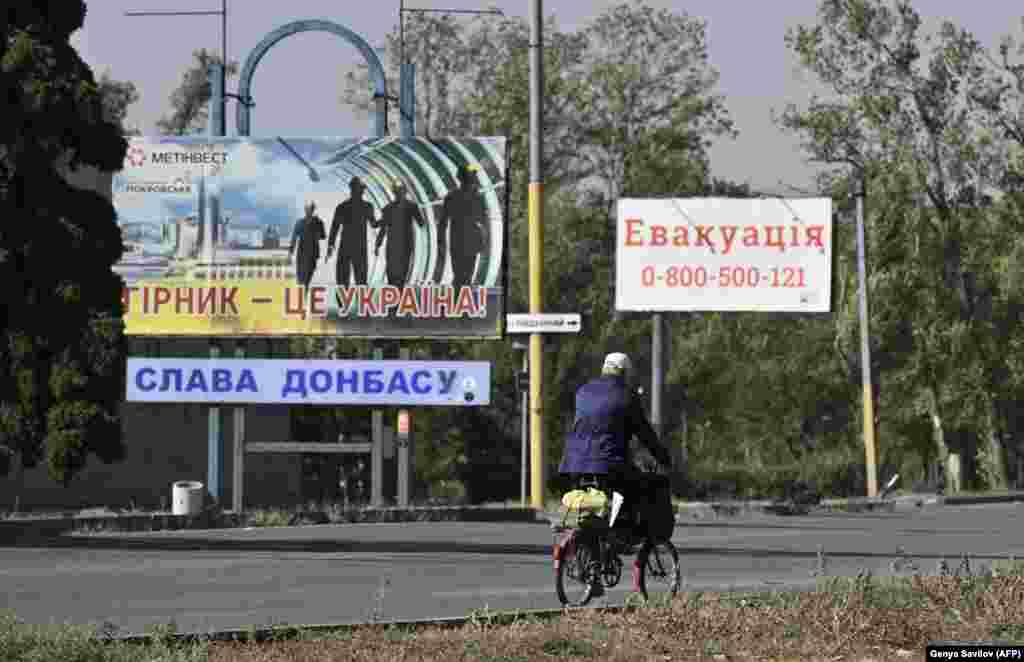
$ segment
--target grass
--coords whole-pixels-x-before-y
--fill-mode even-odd
[[[153,643],[143,648],[122,643],[109,643],[112,634],[109,630],[70,625],[48,626],[36,626],[22,623],[11,612],[5,612],[0,615],[0,659],[9,662],[198,662],[208,660],[210,651],[208,644],[198,643],[184,644],[173,641],[167,626],[152,628]]]
[[[1024,642],[1024,563],[1011,559],[977,569],[965,557],[955,564],[941,563],[934,574],[878,578],[865,571],[854,577],[822,576],[814,588],[806,591],[768,592],[684,593],[668,604],[622,609],[568,610],[544,619],[536,615],[499,614],[486,608],[469,614],[464,624],[447,627],[427,625],[402,626],[380,622],[377,612],[367,625],[344,627],[318,634],[295,626],[280,628],[264,641],[181,643],[173,638],[174,625],[152,628],[150,645],[104,642],[104,632],[71,626],[43,628],[20,624],[11,617],[0,618],[0,659],[21,662],[56,660],[75,662],[187,662],[203,659],[219,662],[430,660],[517,662],[542,659],[631,661],[636,660],[771,660],[776,662],[921,659],[926,644],[939,640]]]
[[[258,527],[400,521],[434,521],[443,520],[458,521],[462,519],[459,509],[466,508],[477,510],[498,510],[507,508],[518,509],[521,505],[517,502],[498,502],[474,505],[456,502],[441,502],[437,500],[412,501],[408,510],[392,505],[386,505],[380,509],[364,503],[314,502],[288,508],[262,508],[249,511],[246,515],[246,526]],[[552,501],[546,506],[553,511],[558,509],[559,503]]]
[[[485,613],[471,615],[466,624],[457,628],[374,626],[347,629],[343,636],[302,635],[292,640],[267,644],[233,643],[210,644],[210,661],[257,662],[339,660],[368,661],[381,659],[498,661],[552,659],[632,661],[637,660],[714,659],[731,660],[871,660],[920,659],[926,644],[936,640],[1024,640],[1024,564],[1008,561],[980,571],[964,563],[933,576],[877,578],[866,572],[852,578],[823,577],[815,589],[803,592],[729,593],[685,593],[668,605],[624,610],[570,610],[553,619],[497,619]]]

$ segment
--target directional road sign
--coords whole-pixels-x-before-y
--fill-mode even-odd
[[[577,313],[563,314],[510,314],[506,315],[507,333],[579,333],[581,326],[581,315]]]

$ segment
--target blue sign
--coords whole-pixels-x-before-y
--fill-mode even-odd
[[[377,405],[388,406],[481,406],[490,404],[490,362],[418,361],[273,360],[259,359],[160,359],[130,358],[127,362],[127,401],[132,402],[173,402],[259,404]]]

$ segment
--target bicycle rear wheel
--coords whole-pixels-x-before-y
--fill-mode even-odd
[[[596,583],[601,581],[601,568],[599,548],[599,542],[593,535],[577,535],[570,551],[557,565],[556,574],[556,592],[559,600],[563,606],[582,607],[589,603]]]
[[[654,601],[671,600],[678,592],[681,582],[681,571],[679,565],[678,552],[670,540],[653,542],[648,541],[644,543],[637,555],[637,563],[639,568],[638,587],[645,601]]]

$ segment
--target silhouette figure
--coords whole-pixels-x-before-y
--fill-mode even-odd
[[[305,216],[296,222],[288,253],[290,259],[295,253],[295,264],[298,283],[308,290],[309,285],[316,268],[316,264],[319,259],[319,242],[326,237],[323,221],[315,215],[315,203],[309,201],[305,208]]]
[[[483,249],[486,230],[486,208],[483,197],[478,189],[478,179],[474,171],[464,165],[459,171],[460,187],[450,192],[444,200],[438,224],[438,271],[435,275],[439,281],[444,268],[449,248],[453,275],[452,286],[456,288],[470,284],[478,256]]]
[[[354,177],[350,183],[350,198],[336,206],[328,239],[327,260],[334,252],[336,240],[340,232],[340,242],[336,267],[336,281],[339,287],[349,285],[350,273],[354,271],[355,285],[367,285],[367,226],[378,227],[371,204],[362,198],[365,186],[359,177]]]
[[[414,232],[412,225],[413,221],[421,227],[425,227],[425,221],[417,205],[406,197],[406,191],[403,182],[397,182],[394,187],[395,199],[383,209],[375,246],[375,256],[379,254],[381,245],[387,237],[386,266],[387,282],[393,286],[402,287],[408,282],[410,264],[413,250]]]

